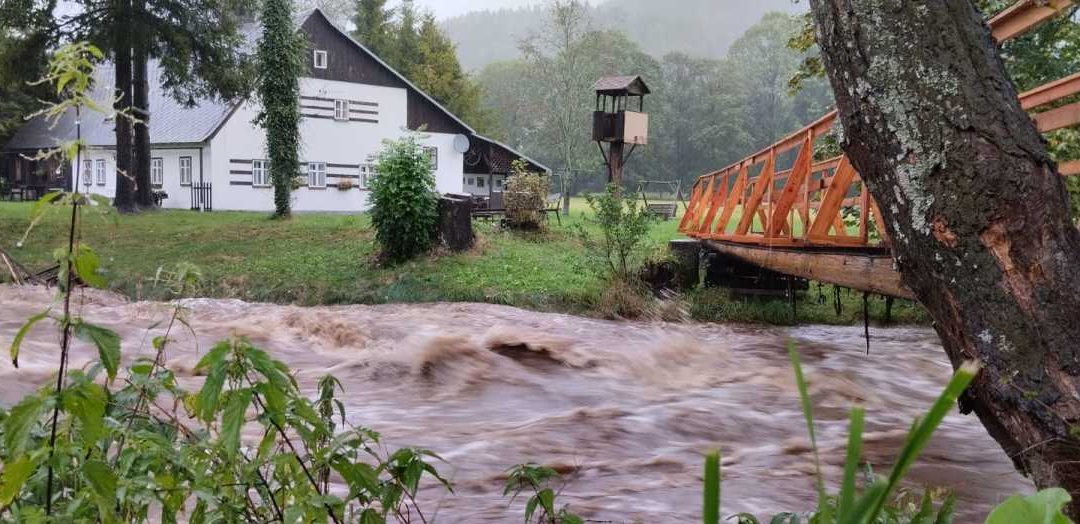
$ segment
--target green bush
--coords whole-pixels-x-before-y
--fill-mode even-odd
[[[600,260],[614,278],[625,282],[636,281],[635,263],[642,260],[651,223],[654,219],[645,206],[640,206],[635,198],[626,198],[619,195],[617,188],[613,185],[609,185],[605,194],[599,196],[587,195],[586,198],[596,217],[585,220],[599,228],[601,235],[600,239],[595,239],[588,229],[579,225],[578,232],[590,255]]]
[[[550,180],[545,174],[528,172],[526,163],[520,159],[513,162],[513,174],[507,181],[505,196],[506,219],[509,226],[516,229],[538,229],[542,224],[543,217],[542,212],[547,196],[550,191]]]
[[[435,182],[430,163],[414,134],[397,141],[387,141],[384,151],[380,154],[376,168],[376,175],[370,182],[372,211],[371,218],[384,259],[393,262],[399,262],[413,258],[427,251],[434,244],[438,214],[438,197],[435,191]]]

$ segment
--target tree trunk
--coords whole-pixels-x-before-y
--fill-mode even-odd
[[[991,33],[970,0],[810,0],[825,66],[834,90],[844,131],[843,148],[879,203],[903,281],[928,309],[954,368],[966,359],[979,359],[985,367],[961,401],[962,412],[974,411],[1021,471],[1041,487],[1062,486],[1072,494],[1071,516],[1080,517],[1080,284],[1080,234],[1070,221],[1064,184],[1029,116],[1021,109],[1016,88],[1008,78]]]
[[[132,103],[132,58],[130,33],[125,30],[117,30],[113,36],[113,51],[115,66],[115,78],[116,100],[113,107],[118,113],[114,119],[116,148],[116,185],[114,205],[120,212],[132,212],[136,210],[135,197],[135,186],[133,176],[132,126],[130,119],[125,115],[130,115]],[[114,4],[116,20],[129,20],[131,4],[129,0],[115,0]],[[118,23],[116,27],[123,28],[128,27],[126,23]]]
[[[136,189],[135,194],[135,204],[141,208],[152,208],[154,204],[151,181],[151,148],[149,126],[150,121],[149,102],[148,59],[147,36],[140,31],[136,37],[137,41],[134,45],[133,59],[134,63],[133,82],[134,114],[138,121],[134,125],[134,143],[133,166]],[[136,0],[136,12],[141,15],[145,9],[145,0]]]

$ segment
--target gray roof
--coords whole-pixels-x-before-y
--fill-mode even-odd
[[[148,68],[150,108],[150,136],[153,144],[188,144],[201,143],[207,141],[235,108],[236,104],[208,99],[197,99],[194,106],[188,107],[178,102],[161,88],[159,77],[161,72],[157,61],[151,61]],[[114,69],[112,63],[103,63],[96,70],[92,97],[101,108],[110,113],[106,114],[89,111],[83,112],[82,135],[87,145],[94,147],[110,147],[116,145],[112,115],[112,104],[114,80]],[[53,123],[40,116],[29,120],[26,125],[20,128],[4,148],[8,150],[31,150],[54,147],[61,142],[73,140],[76,134],[74,112],[69,112]]]
[[[636,96],[650,93],[650,90],[639,75],[629,75],[627,76],[612,76],[600,78],[594,85],[594,90],[599,93],[604,94],[618,94],[627,93]]]

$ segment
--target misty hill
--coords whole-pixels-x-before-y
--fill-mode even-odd
[[[681,51],[694,56],[717,58],[725,54],[729,46],[751,26],[760,20],[763,14],[770,11],[798,12],[805,9],[805,2],[794,6],[790,0],[757,0],[750,2],[743,0],[606,0],[590,10],[593,29],[615,29],[623,31],[647,53],[658,57],[672,51]],[[518,41],[542,27],[547,12],[540,6],[525,8],[476,11],[442,21],[443,28],[457,45],[459,59],[467,70],[477,70],[492,62],[518,57]]]

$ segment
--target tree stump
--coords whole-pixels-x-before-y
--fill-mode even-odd
[[[458,252],[466,250],[472,247],[474,243],[474,232],[472,228],[472,202],[469,195],[447,194],[440,197],[438,207],[439,216],[438,227],[438,236],[441,244],[452,251]]]

